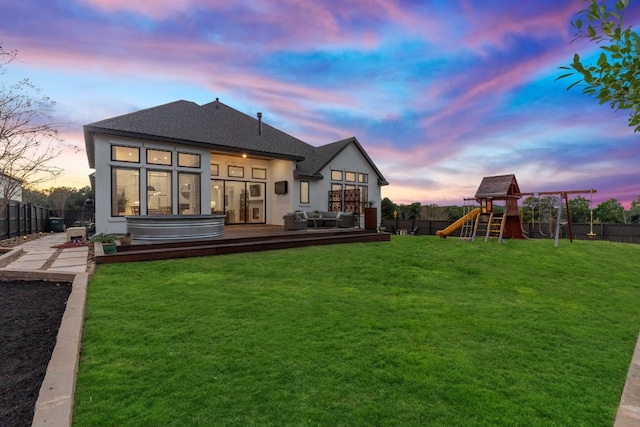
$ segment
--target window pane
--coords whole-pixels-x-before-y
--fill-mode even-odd
[[[219,165],[217,164],[211,164],[210,167],[210,172],[211,176],[218,176],[219,174]]]
[[[300,203],[306,204],[309,203],[309,182],[307,181],[300,181]]]
[[[358,182],[361,183],[368,183],[368,174],[360,173],[358,175]]]
[[[179,192],[178,196],[179,204],[179,214],[184,215],[189,215],[200,214],[200,174],[182,173],[178,173],[178,180]]]
[[[140,215],[140,201],[139,176],[139,169],[112,168],[112,189],[111,216]]]
[[[354,172],[345,172],[345,180],[349,182],[355,182],[356,180],[356,173]]]
[[[112,148],[112,160],[126,162],[132,162],[139,163],[140,159],[139,154],[139,149],[134,147],[117,146],[113,145]]]
[[[331,190],[334,191],[341,191],[342,189],[342,184],[332,184],[331,186]]]
[[[159,150],[147,149],[147,163],[151,164],[164,165],[172,165],[172,153],[169,151],[163,151]]]
[[[266,179],[266,169],[257,168],[253,168],[252,171],[252,178],[255,179]]]
[[[221,180],[211,180],[211,214],[224,214],[224,182]]]
[[[200,155],[196,154],[184,153],[178,153],[178,166],[182,167],[186,167],[199,168],[200,166]]]
[[[172,214],[171,172],[157,171],[149,170],[151,171],[147,171],[147,191],[148,205],[147,210],[149,215],[165,215]]]
[[[368,195],[368,187],[366,186],[361,186],[359,187],[360,191],[360,194],[361,200],[363,203],[369,200]]]
[[[343,179],[343,175],[342,171],[334,170],[332,170],[331,173],[331,180],[336,181],[342,181]]]
[[[249,223],[265,223],[265,200],[264,202],[266,187],[266,183],[247,183],[248,193],[248,197],[246,207],[247,211],[246,220]]]
[[[232,166],[228,166],[228,176],[231,177],[244,177],[244,168],[242,167]]]

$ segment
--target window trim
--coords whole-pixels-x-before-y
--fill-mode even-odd
[[[309,181],[302,180],[301,179],[299,188],[300,190],[300,204],[310,204],[310,185]],[[307,185],[302,185],[305,184]],[[306,201],[305,199],[306,196]]]
[[[140,157],[140,151],[141,151],[140,147],[131,146],[115,144],[111,144],[111,161],[129,163],[141,164]],[[137,160],[133,160],[119,159],[116,158],[116,149],[118,148],[122,148],[134,150],[137,154]]]
[[[252,167],[252,179],[261,179],[266,180],[267,178],[267,169],[265,168],[258,168]],[[256,174],[256,172],[264,172],[259,175]]]
[[[109,212],[109,216],[115,218],[121,218],[129,214],[120,214],[117,205],[117,201],[114,206],[115,195],[116,197],[117,193],[117,182],[115,182],[114,178],[117,170],[121,170],[135,172],[137,171],[139,175],[140,174],[140,168],[133,167],[119,166],[115,165],[111,166],[110,181],[110,200],[109,204],[110,208]],[[140,201],[142,195],[140,189],[140,185],[139,176],[138,174],[138,201]],[[140,215],[140,211],[138,211],[138,215]]]
[[[178,159],[177,163],[178,167],[181,167],[193,169],[200,169],[202,162],[200,153],[180,152],[179,150],[178,155]],[[188,165],[183,164],[185,163],[181,163],[181,156],[187,156],[192,157],[197,159],[197,165],[194,166],[190,164]]]
[[[229,178],[244,178],[244,166],[242,166],[228,165],[227,172],[228,179]],[[236,175],[231,173],[232,169],[235,169],[240,172],[240,175]]]
[[[161,150],[153,148],[147,148],[146,151],[146,163],[151,165],[166,166],[172,166],[173,160],[172,152],[167,150]],[[150,157],[149,158],[151,152],[163,153],[168,154],[168,163],[158,162],[153,161]]]

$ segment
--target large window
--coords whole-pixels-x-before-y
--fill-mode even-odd
[[[200,214],[200,175],[192,173],[178,173],[178,182],[179,192],[178,196],[179,204],[179,214],[185,215],[196,214]]]
[[[140,215],[139,169],[120,168],[114,167],[112,171],[111,210],[111,216]]]
[[[147,170],[147,211],[149,215],[167,215],[172,214],[172,198],[171,175],[170,171]]]
[[[308,204],[309,202],[309,181],[300,181],[300,203],[303,204]]]

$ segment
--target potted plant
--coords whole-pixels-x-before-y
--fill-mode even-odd
[[[132,240],[132,237],[130,233],[126,233],[126,235],[124,236],[119,237],[119,242],[120,240],[121,245],[126,246],[130,245]]]
[[[91,237],[89,241],[94,242],[101,243],[103,250],[104,254],[111,254],[116,252],[116,246],[117,246],[116,242],[118,238],[115,234],[110,234],[100,233]]]
[[[377,230],[377,209],[375,206],[375,201],[369,200],[364,203],[365,206],[364,210],[364,214],[365,230]]]

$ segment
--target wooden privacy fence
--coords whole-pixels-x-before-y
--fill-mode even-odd
[[[640,244],[640,224],[594,224],[592,228],[595,235],[592,240],[603,240],[615,242]],[[451,221],[437,220],[405,220],[383,219],[382,223],[385,227],[385,231],[394,233],[403,229],[410,231],[418,227],[416,234],[421,235],[435,235],[437,231],[445,228],[452,223]],[[523,229],[526,236],[530,238],[555,238],[555,224],[523,223]],[[572,224],[572,229],[573,239],[578,240],[589,240],[589,234],[591,230],[590,224]],[[564,239],[568,239],[568,228],[565,223],[560,230],[560,237]],[[452,237],[459,237],[459,229],[449,236]]]
[[[4,212],[0,212],[0,240],[23,235],[49,231],[49,225],[50,209],[26,203],[11,201],[6,206]]]

